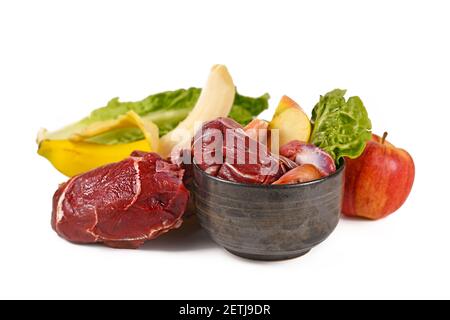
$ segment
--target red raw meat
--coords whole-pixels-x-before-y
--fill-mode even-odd
[[[283,173],[283,174],[298,167],[298,165],[297,163],[293,161],[288,158],[281,155],[279,156],[281,167],[282,165]]]
[[[107,165],[81,175],[74,177],[59,187],[53,199],[52,227],[60,236],[72,242],[79,243],[95,243],[100,242],[112,247],[121,248],[138,248],[147,240],[153,239],[170,230],[179,227],[188,202],[189,194],[182,182],[184,171],[175,165],[163,160],[159,155],[152,153],[134,152],[131,157],[120,162]]]
[[[193,151],[194,159],[197,165],[208,174],[230,181],[251,184],[270,184],[278,179],[285,171],[280,162],[279,158],[268,152],[267,147],[248,136],[240,125],[232,119],[226,118],[220,118],[203,125],[201,131],[195,137],[193,143]],[[221,138],[217,139],[217,133],[220,133]]]
[[[329,154],[318,147],[312,144],[307,143],[296,140],[293,140],[280,148],[280,154],[285,157],[295,162],[299,166],[307,164],[311,164],[315,166],[323,176],[328,176],[336,171],[336,167],[335,163],[333,159]]]

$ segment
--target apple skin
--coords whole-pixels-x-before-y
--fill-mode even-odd
[[[319,179],[323,176],[318,169],[314,165],[310,164],[303,164],[289,171],[285,174],[278,180],[273,183],[273,185],[292,184],[297,184],[311,181]]]
[[[362,155],[356,159],[346,159],[345,186],[343,209],[342,211],[344,215],[352,217],[359,217],[373,220],[377,220],[386,217],[401,207],[406,200],[412,188],[415,175],[415,170],[414,161],[407,151],[396,147],[385,140],[386,132],[383,138],[373,134]]]

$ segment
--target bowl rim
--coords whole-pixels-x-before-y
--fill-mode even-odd
[[[241,183],[225,180],[211,175],[207,173],[203,170],[196,164],[194,159],[192,164],[195,170],[199,172],[204,176],[219,183],[228,184],[228,185],[259,189],[275,190],[286,189],[293,189],[298,188],[319,184],[340,174],[344,170],[346,166],[346,162],[344,158],[340,158],[335,172],[327,176],[314,180],[306,182],[294,184],[287,184],[275,185],[271,184],[267,185],[261,184],[253,184]],[[195,182],[195,175],[194,180]]]

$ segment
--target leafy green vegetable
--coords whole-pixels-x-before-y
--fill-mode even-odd
[[[47,139],[62,140],[69,138],[73,134],[89,126],[102,121],[113,120],[129,111],[133,111],[146,120],[150,120],[158,126],[160,131],[161,136],[174,129],[181,121],[185,119],[195,105],[201,93],[201,89],[192,87],[188,89],[182,89],[158,93],[136,102],[120,102],[118,98],[111,99],[107,105],[91,112],[89,116],[76,123],[68,126],[60,130],[48,134]],[[247,97],[236,93],[234,103],[229,116],[244,126],[268,107],[269,94],[265,94],[258,98]],[[112,144],[127,143],[142,139],[144,138],[142,132],[135,128],[120,128],[122,129],[113,130],[89,139],[88,141],[103,144]]]
[[[269,107],[268,102],[270,95],[267,93],[258,98],[254,98],[241,95],[237,93],[236,94],[233,105],[229,117],[235,120],[239,123],[244,126],[250,122],[258,115]]]
[[[357,96],[351,97],[346,101],[344,97],[346,90],[335,89],[324,96],[321,96],[319,101],[313,109],[311,120],[313,124],[313,130],[311,136],[311,142],[330,154],[336,162],[342,157],[358,158],[364,150],[366,143],[371,137],[371,122],[361,99]]]
[[[118,97],[110,100],[106,106],[93,111],[89,117],[82,120],[83,123],[88,125],[98,121],[102,121],[114,119],[123,114],[129,111],[133,111],[142,117],[147,116],[159,126],[169,121],[174,122],[180,121],[186,117],[197,101],[201,90],[196,88],[190,88],[188,89],[181,89],[174,91],[163,92],[151,95],[141,101],[133,102],[120,102]]]

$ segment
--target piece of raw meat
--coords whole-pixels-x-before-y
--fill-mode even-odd
[[[226,118],[219,118],[219,119],[205,123],[195,137],[193,143],[193,154],[195,163],[203,170],[207,173],[225,180],[242,183],[253,184],[270,184],[275,181],[285,172],[278,157],[273,155],[268,151],[266,146],[248,136],[240,125],[232,119]]]
[[[290,159],[280,155],[279,158],[281,166],[282,166],[283,174],[288,172],[291,170],[292,170],[299,166],[298,165],[297,163],[291,160]]]
[[[188,202],[189,194],[182,182],[184,171],[178,166],[162,159],[159,155],[152,153],[134,152],[131,157],[120,162],[107,165],[73,178],[61,185],[54,195],[53,202],[52,227],[61,237],[75,243],[95,243],[100,242],[112,247],[121,248],[137,248],[145,242],[181,225],[183,216]]]
[[[298,165],[311,164],[315,166],[323,176],[328,176],[336,171],[336,167],[335,163],[333,159],[329,154],[318,147],[312,144],[307,143],[295,140],[288,143],[280,148],[280,154],[285,157],[297,163]]]

